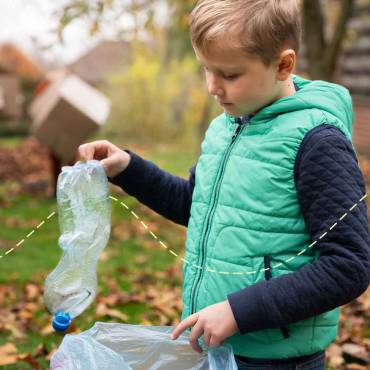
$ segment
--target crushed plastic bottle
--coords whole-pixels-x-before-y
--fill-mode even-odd
[[[64,166],[58,178],[57,187],[57,196],[59,219],[61,234],[58,245],[63,249],[63,254],[57,266],[46,278],[45,285],[44,299],[48,310],[54,315],[53,327],[58,331],[64,331],[69,327],[71,320],[83,312],[92,302],[95,298],[97,285],[96,264],[102,251],[108,242],[110,233],[110,210],[108,182],[104,169],[100,162],[93,160],[86,163],[78,162],[73,166]]]

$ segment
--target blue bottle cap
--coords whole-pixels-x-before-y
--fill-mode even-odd
[[[53,320],[52,325],[55,330],[59,332],[63,332],[68,329],[72,321],[70,316],[68,313],[60,311],[55,314]]]

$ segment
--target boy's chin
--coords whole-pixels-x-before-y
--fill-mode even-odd
[[[238,109],[233,105],[221,105],[225,112],[226,113],[227,113],[234,116],[238,116],[239,114]]]
[[[230,115],[237,117],[242,116],[247,114],[249,113],[244,113],[242,112],[233,105],[227,106],[223,105],[222,107],[224,110],[224,112]]]
[[[248,111],[240,109],[239,109],[234,105],[227,106],[223,105],[222,106],[223,110],[224,108],[224,112],[232,116],[239,117],[245,116],[248,115],[252,115],[256,114],[256,110],[253,111],[253,110]]]

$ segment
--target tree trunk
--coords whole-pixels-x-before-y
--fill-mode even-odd
[[[322,10],[320,0],[303,0],[303,31],[306,48],[306,56],[308,68],[308,72],[311,78],[316,79],[325,79],[322,63],[324,50],[325,52],[326,44],[324,34],[324,19]]]
[[[303,0],[303,25],[304,39],[307,51],[306,55],[308,66],[308,73],[312,79],[321,79],[331,81],[333,80],[337,65],[337,61],[340,54],[348,23],[353,13],[355,0],[340,0],[341,10],[337,20],[331,40],[326,40],[325,33],[323,9],[320,0]]]
[[[336,70],[338,58],[340,54],[342,47],[343,41],[345,37],[348,23],[353,14],[355,2],[354,0],[341,0],[341,10],[334,32],[331,42],[326,50],[326,53],[324,63],[327,75],[332,77]]]

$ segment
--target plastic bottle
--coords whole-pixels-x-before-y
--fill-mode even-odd
[[[96,265],[102,251],[108,242],[110,233],[110,208],[107,176],[100,162],[93,160],[86,163],[78,162],[73,166],[64,166],[58,178],[57,187],[57,196],[59,219],[61,234],[58,245],[63,249],[63,254],[56,268],[47,276],[45,283],[44,300],[49,311],[54,314],[53,327],[59,331],[64,331],[69,327],[71,320],[83,312],[95,298],[97,285]]]

